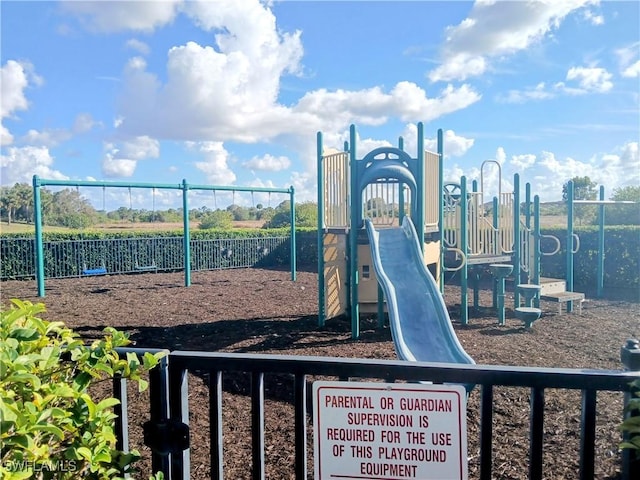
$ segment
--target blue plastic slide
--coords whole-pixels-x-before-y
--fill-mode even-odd
[[[404,217],[401,227],[377,230],[369,219],[365,221],[375,270],[379,282],[383,287],[386,298],[393,341],[399,359],[413,361],[474,364],[474,360],[465,352],[454,331],[443,298],[433,277],[425,265],[415,229],[409,217]]]

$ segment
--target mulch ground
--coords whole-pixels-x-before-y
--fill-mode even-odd
[[[291,282],[289,272],[253,269],[193,273],[191,287],[185,289],[182,273],[167,273],[96,277],[47,281],[45,318],[63,321],[89,340],[98,337],[105,326],[114,326],[129,333],[136,346],[188,350],[267,353],[389,359],[396,358],[389,330],[376,328],[376,318],[362,320],[361,339],[351,340],[350,323],[344,319],[329,320],[324,328],[317,328],[317,274],[299,271],[296,283]],[[446,287],[445,298],[457,334],[466,351],[480,364],[602,369],[621,369],[620,348],[629,337],[640,337],[640,312],[636,301],[586,299],[581,317],[574,313],[558,315],[556,304],[543,304],[543,317],[526,331],[508,307],[506,326],[499,326],[491,304],[491,291],[481,291],[481,304],[486,306],[473,313],[468,326],[459,325],[460,290],[454,284]],[[496,388],[494,394],[494,443],[493,477],[497,479],[522,479],[528,476],[529,390],[514,388]],[[580,435],[580,392],[546,391],[544,477],[550,479],[577,478]],[[224,415],[225,475],[231,479],[251,478],[250,405],[246,378],[233,377],[225,382]],[[293,478],[293,407],[284,395],[266,395],[265,418],[267,477],[273,479]],[[619,478],[620,458],[617,445],[621,439],[616,427],[623,415],[621,394],[599,394],[596,454],[596,478]],[[208,410],[208,390],[205,377],[190,377],[191,478],[209,478]],[[478,478],[479,391],[475,389],[469,397],[468,410],[469,468],[470,478]],[[132,391],[130,401],[131,442],[148,458],[149,450],[141,444],[141,425],[146,419],[147,395]],[[15,297],[37,302],[35,282],[8,281],[1,284],[3,304]],[[148,473],[149,463],[146,459],[141,466],[143,479]],[[506,305],[514,305],[509,294]],[[311,476],[314,462],[309,458]]]

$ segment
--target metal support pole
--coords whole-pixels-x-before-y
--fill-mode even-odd
[[[574,264],[573,260],[573,256],[574,248],[573,250],[574,238],[573,234],[574,198],[574,185],[572,180],[569,180],[567,184],[567,227],[566,250],[566,283],[568,291],[573,291],[573,268]],[[573,311],[573,302],[569,301],[566,308],[568,313]]]
[[[469,250],[467,245],[468,241],[468,213],[467,182],[466,177],[462,175],[460,183],[461,190],[460,203],[460,247],[466,257]],[[468,265],[465,260],[461,270],[461,305],[460,318],[461,324],[466,325],[468,322]]]
[[[183,202],[183,228],[184,230],[183,235],[184,257],[185,286],[188,287],[191,285],[191,266],[190,268],[191,260],[190,241],[189,218],[189,210],[188,197],[189,187],[185,178],[182,182]]]
[[[521,255],[522,251],[520,223],[520,181],[519,174],[515,173],[514,176],[513,220],[514,237],[513,235],[514,243],[513,271],[514,285],[514,309],[520,307],[520,294],[518,290],[515,286],[521,283]]]
[[[296,266],[297,260],[296,253],[296,220],[295,197],[295,190],[292,185],[290,188],[290,206],[291,216],[290,220],[291,224],[290,247],[291,251],[290,255],[291,281],[296,281]]]
[[[349,246],[350,284],[351,302],[350,309],[352,333],[352,338],[356,340],[359,336],[359,311],[358,286],[359,280],[357,242],[358,232],[361,218],[357,218],[356,212],[360,211],[358,204],[361,200],[361,193],[358,187],[358,180],[356,160],[356,132],[355,125],[351,125],[350,130],[350,152],[349,156],[350,160],[350,201],[351,207],[349,237]]]
[[[318,327],[324,326],[326,317],[325,304],[325,287],[324,264],[324,219],[325,215],[324,194],[324,184],[325,180],[324,176],[323,155],[323,137],[321,132],[317,132],[317,206],[318,210],[317,229],[317,245],[318,267]]]
[[[439,267],[440,271],[438,272],[440,293],[444,294],[444,267],[445,257],[444,234],[444,191],[443,154],[443,130],[438,128],[437,135],[438,170],[438,223],[440,247],[440,256]]]
[[[605,242],[604,244],[605,236],[605,204],[601,203],[599,206],[599,223],[598,246],[597,271],[597,297],[600,298],[603,296],[604,279],[604,256]],[[599,195],[599,201],[605,201],[605,195],[604,186],[600,186]]]
[[[34,211],[35,241],[35,254],[36,274],[38,297],[45,297],[45,282],[44,259],[42,229],[42,208],[40,194],[40,180],[38,176],[34,174],[32,183],[33,187]]]

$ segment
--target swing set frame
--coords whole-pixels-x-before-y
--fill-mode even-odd
[[[183,239],[184,253],[183,257],[184,279],[184,285],[187,287],[191,285],[191,248],[189,212],[189,191],[193,190],[206,191],[216,191],[272,193],[288,194],[291,206],[290,213],[290,257],[291,281],[295,281],[297,276],[296,272],[297,258],[296,260],[295,187],[283,188],[250,187],[189,184],[185,178],[179,183],[173,184],[130,182],[90,181],[79,181],[44,179],[34,175],[32,180],[34,205],[35,245],[35,256],[37,291],[39,297],[45,297],[45,276],[43,243],[42,210],[40,191],[41,187],[50,186],[73,187],[98,187],[103,188],[103,204],[104,202],[104,188],[134,188],[160,190],[182,190],[183,226]],[[83,268],[82,273],[86,275],[100,275],[108,273],[106,266],[102,264],[101,268]]]

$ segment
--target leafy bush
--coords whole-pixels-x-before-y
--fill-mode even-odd
[[[233,225],[233,219],[234,217],[232,213],[228,211],[214,210],[216,211],[209,212],[204,215],[201,220],[199,226],[200,229],[210,229],[214,228],[223,229],[231,229]]]
[[[630,399],[624,410],[630,414],[622,423],[619,427],[620,431],[626,434],[628,438],[620,444],[620,448],[624,449],[628,449],[635,453],[636,458],[640,458],[640,380],[637,380],[631,383],[634,390],[634,397]]]
[[[0,458],[0,479],[48,478],[69,479],[76,478],[105,479],[122,478],[140,457],[137,451],[125,453],[116,449],[113,406],[119,402],[114,398],[107,398],[97,401],[90,396],[90,387],[118,375],[136,381],[140,390],[146,389],[146,382],[140,375],[157,365],[160,355],[145,354],[141,362],[135,354],[128,354],[126,358],[120,358],[115,349],[130,344],[125,334],[112,328],[105,329],[105,337],[88,346],[84,345],[79,336],[61,322],[48,322],[37,316],[46,310],[44,305],[13,299],[11,307],[0,311],[0,442],[3,446]]]

